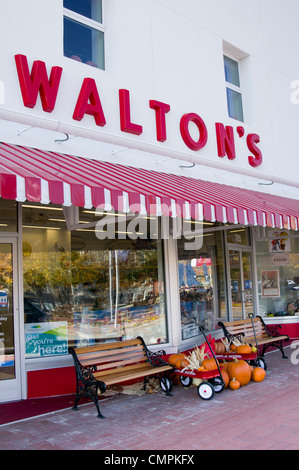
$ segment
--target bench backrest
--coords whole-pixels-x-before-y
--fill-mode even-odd
[[[253,318],[254,326],[254,330],[252,324],[251,319],[244,319],[231,322],[223,323],[226,329],[230,334],[235,335],[242,335],[242,342],[246,342],[246,340],[250,339],[254,339],[254,331],[255,329],[255,334],[257,339],[264,338],[268,338],[269,336],[263,324],[259,318]]]
[[[96,366],[96,371],[103,371],[103,375],[107,375],[107,373],[112,373],[118,368],[126,366],[133,369],[136,364],[144,364],[148,363],[148,359],[143,341],[139,338],[131,340],[107,343],[98,344],[91,346],[82,347],[74,349],[78,360],[82,366]],[[100,374],[96,373],[98,377]]]

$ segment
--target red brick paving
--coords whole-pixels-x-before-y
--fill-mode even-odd
[[[250,383],[237,391],[225,390],[208,402],[199,398],[195,387],[185,389],[177,384],[174,388],[172,397],[167,397],[161,392],[141,396],[123,395],[110,398],[99,403],[106,420],[98,419],[95,407],[92,403],[80,406],[78,412],[68,409],[21,421],[0,426],[0,450],[104,450],[108,451],[125,450],[175,451],[220,450],[299,450],[299,365],[293,365],[289,359],[282,359],[279,351],[266,356],[268,368],[265,380],[261,383]],[[293,350],[286,347],[286,353],[290,357]]]

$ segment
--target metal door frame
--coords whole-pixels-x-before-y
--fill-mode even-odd
[[[6,380],[0,381],[0,403],[9,401],[20,400],[24,394],[24,356],[21,352],[24,341],[21,340],[22,323],[20,312],[20,276],[19,267],[20,263],[18,254],[19,252],[18,245],[20,242],[16,234],[3,233],[0,237],[0,244],[8,244],[12,246],[12,258],[13,280],[13,311],[14,333],[15,378]]]
[[[251,267],[250,265],[252,284],[252,307],[254,310],[255,300],[255,288],[253,263],[253,251],[252,246],[239,245],[228,243],[226,241],[226,264],[227,286],[227,290],[228,290],[227,294],[228,314],[228,321],[233,321],[233,317],[232,298],[230,286],[231,286],[231,277],[229,257],[229,251],[238,251],[242,256],[243,252],[248,252],[251,256]],[[245,319],[244,298],[244,280],[243,263],[240,263],[240,271],[242,287],[242,315]],[[240,259],[241,262],[241,256]]]

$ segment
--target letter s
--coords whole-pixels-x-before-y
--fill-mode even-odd
[[[252,167],[256,167],[262,164],[262,154],[260,150],[255,144],[260,142],[260,137],[256,134],[248,134],[247,139],[247,143],[248,149],[254,154],[254,158],[253,156],[249,156],[248,159],[249,163]]]

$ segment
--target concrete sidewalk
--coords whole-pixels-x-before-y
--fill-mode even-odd
[[[299,365],[293,365],[290,360],[291,355],[296,350],[285,348],[289,359],[282,359],[279,351],[267,355],[266,360],[268,368],[265,380],[260,383],[251,382],[237,391],[225,390],[217,394],[209,401],[202,400],[194,387],[186,389],[179,385],[174,386],[172,398],[160,392],[141,396],[123,395],[100,401],[101,410],[106,419],[102,420],[97,417],[96,409],[93,403],[80,406],[77,412],[69,409],[1,426],[0,431],[0,450],[105,450],[110,452],[119,450],[184,451],[233,449],[246,450],[299,450]]]

